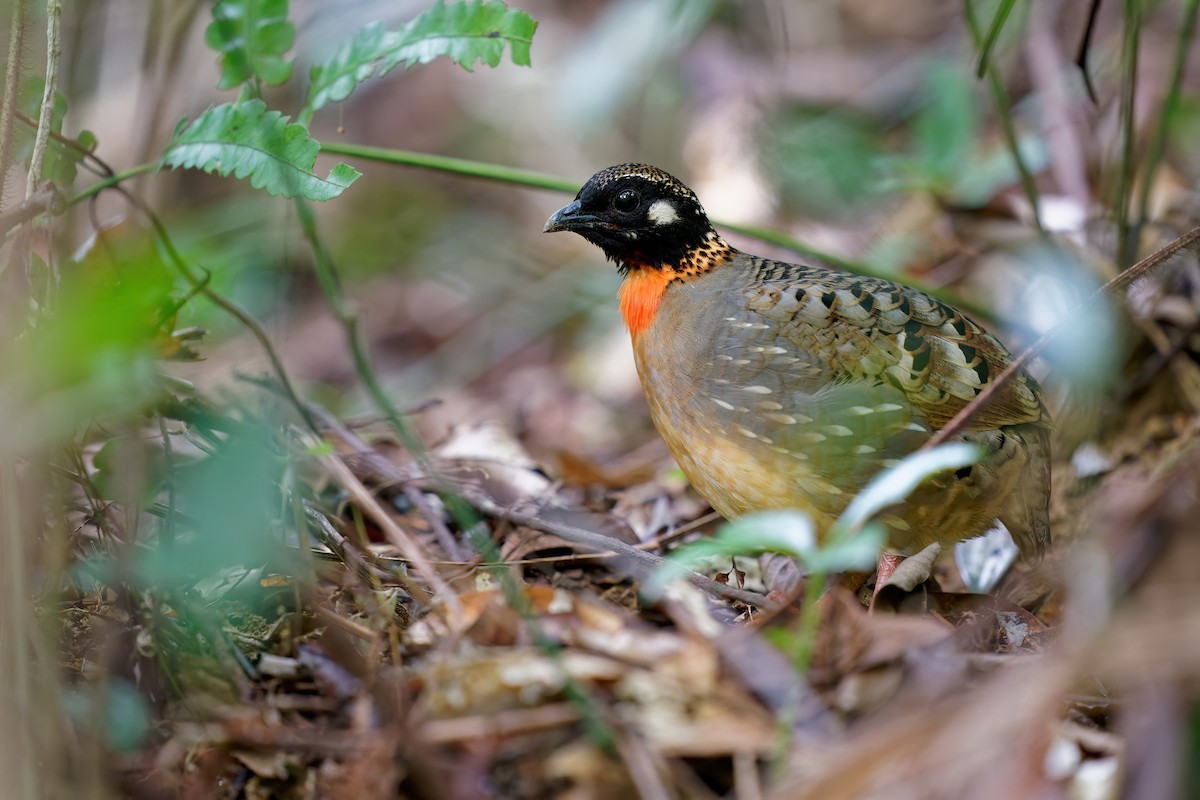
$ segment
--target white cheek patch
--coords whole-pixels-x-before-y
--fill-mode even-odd
[[[651,205],[647,212],[647,216],[651,221],[657,225],[668,225],[678,220],[678,214],[673,204],[667,200],[658,200]]]

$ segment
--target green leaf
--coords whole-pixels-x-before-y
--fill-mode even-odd
[[[181,125],[164,153],[162,160],[165,165],[176,168],[193,168],[241,179],[249,178],[252,186],[265,190],[273,196],[323,201],[336,197],[362,175],[347,164],[339,163],[324,179],[311,172],[321,146],[302,124],[292,123],[278,111],[268,111],[264,101],[253,99],[210,108],[188,126]]]
[[[836,108],[812,107],[794,107],[777,113],[760,129],[763,168],[779,185],[784,200],[789,206],[807,215],[825,218],[858,211],[881,196],[879,161],[884,149],[879,122]]]
[[[309,115],[329,103],[345,100],[358,84],[373,77],[382,77],[399,64],[427,63],[445,55],[470,72],[478,60],[490,67],[498,67],[507,44],[514,65],[529,66],[532,39],[537,23],[523,11],[511,9],[498,0],[465,0],[448,5],[440,0],[437,4],[395,32],[385,31],[380,23],[373,23],[365,27],[328,62],[313,67],[310,76],[309,96],[304,114]]]
[[[175,476],[177,505],[187,523],[174,545],[149,549],[139,555],[136,572],[145,585],[178,588],[232,567],[256,568],[286,553],[280,538],[283,526],[280,514],[280,486],[287,463],[276,437],[277,424],[253,418],[233,424],[210,456],[194,463],[176,465]],[[208,592],[228,592],[229,586],[220,580],[206,584]]]
[[[798,510],[761,512],[747,515],[722,526],[713,537],[696,540],[678,548],[646,584],[643,591],[648,598],[658,597],[667,585],[708,560],[775,552],[792,556],[812,572],[827,572],[869,567],[873,565],[885,537],[881,526],[871,526],[848,536],[829,537],[823,542],[818,541],[816,530],[810,517]]]
[[[968,163],[974,153],[979,126],[979,114],[972,85],[962,71],[947,63],[938,62],[931,67],[926,77],[925,90],[930,102],[915,116],[912,124],[916,159],[925,175],[938,183],[949,184]]]
[[[83,151],[92,149],[95,145],[95,135],[84,130],[77,140],[78,148],[68,146],[52,136],[47,142],[42,171],[42,179],[69,186],[75,181],[78,165],[83,157]],[[23,80],[18,90],[18,106],[23,113],[36,120],[40,118],[41,103],[44,92],[44,77],[31,75]],[[14,125],[13,136],[14,147],[13,154],[14,161],[29,167],[36,131],[28,125],[19,122]],[[67,101],[61,93],[56,93],[54,108],[51,118],[51,131],[61,135],[63,121],[67,111]]]
[[[220,0],[213,8],[213,21],[206,30],[205,39],[208,46],[220,53],[219,62],[221,73],[218,89],[231,89],[253,78],[271,86],[283,84],[290,78],[293,60],[282,57],[293,45],[295,38],[295,28],[287,18],[288,0]]]
[[[34,327],[21,337],[5,337],[0,346],[0,418],[21,421],[0,431],[0,445],[17,453],[24,449],[51,447],[91,419],[111,415],[118,417],[138,413],[162,392],[162,377],[156,366],[156,336],[165,294],[162,284],[135,264],[125,264],[129,269],[115,285],[83,270],[70,273],[75,280],[64,282],[52,313],[43,313]]]
[[[965,467],[976,463],[982,458],[982,451],[976,446],[963,443],[953,443],[914,453],[906,457],[898,464],[878,474],[854,499],[839,518],[831,535],[835,540],[841,538],[842,532],[851,533],[862,528],[874,516],[885,509],[903,501],[921,483],[928,478],[943,471]]]
[[[65,691],[62,697],[62,706],[74,722],[78,729],[100,735],[107,746],[120,753],[134,752],[151,730],[150,710],[145,700],[131,684],[119,678],[111,677],[106,682],[83,689],[72,689]]]

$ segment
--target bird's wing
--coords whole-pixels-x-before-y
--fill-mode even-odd
[[[750,261],[744,306],[749,316],[761,316],[763,324],[769,324],[776,345],[816,355],[818,362],[832,364],[833,379],[886,383],[900,392],[916,413],[936,430],[948,422],[1013,360],[1005,348],[971,319],[925,293],[893,283],[817,267],[805,267],[745,257]],[[1026,423],[1049,423],[1034,380],[1023,373],[1004,386],[968,424],[966,429],[985,430]]]

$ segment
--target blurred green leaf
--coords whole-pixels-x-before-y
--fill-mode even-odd
[[[818,541],[816,529],[808,515],[798,511],[767,511],[744,516],[721,527],[715,536],[688,543],[672,553],[665,568],[657,571],[644,590],[650,598],[659,595],[665,586],[707,559],[774,552],[790,555],[811,571],[824,573],[871,567],[885,543],[886,529],[870,520],[880,512],[903,501],[922,482],[936,473],[977,463],[982,454],[977,446],[956,443],[910,454],[898,464],[878,474],[853,500],[822,541]]]
[[[853,211],[880,196],[879,172],[876,163],[883,152],[882,138],[871,121],[839,110],[818,108],[792,108],[775,115],[761,128],[764,164],[769,174],[777,176],[785,201],[803,213],[824,216]]]
[[[1185,164],[1189,171],[1193,173],[1200,169],[1200,154],[1194,146],[1189,146],[1184,143],[1200,141],[1200,95],[1199,96],[1181,97],[1171,119],[1167,121],[1170,130],[1169,139],[1173,143],[1172,150],[1174,155]]]
[[[221,0],[212,7],[213,22],[206,28],[205,39],[209,47],[220,53],[219,64],[221,73],[218,89],[230,89],[252,79],[256,79],[268,85],[275,86],[285,83],[291,75],[293,62],[282,57],[293,45],[295,38],[295,26],[287,19],[288,0]]]
[[[861,531],[855,536],[819,542],[811,517],[799,511],[766,511],[747,515],[722,526],[714,536],[690,542],[674,551],[661,569],[647,583],[644,590],[648,597],[657,597],[667,585],[707,560],[774,552],[792,556],[811,571],[828,572],[872,566],[882,543],[883,532],[880,527]]]
[[[86,730],[98,721],[102,727],[100,733],[107,746],[117,752],[130,752],[137,748],[150,730],[150,717],[148,705],[138,691],[127,682],[119,678],[110,677],[107,682],[86,690],[68,690],[62,700],[64,709],[78,727]],[[103,707],[97,710],[97,703]]]
[[[1107,297],[1081,308],[1080,304],[1098,288],[1099,282],[1094,271],[1079,255],[1068,248],[1040,244],[1019,250],[1014,257],[1031,278],[1019,308],[1032,330],[1045,331],[1065,321],[1070,321],[1045,346],[1040,355],[1052,368],[1056,379],[1071,386],[1073,394],[1090,395],[1099,399],[1115,388],[1124,355],[1121,316]]]
[[[916,112],[909,124],[912,149],[907,153],[884,156],[876,162],[881,171],[880,191],[930,192],[959,206],[979,207],[991,200],[997,191],[1019,181],[1019,171],[1009,148],[1000,142],[988,144],[981,139],[981,113],[976,100],[976,87],[970,77],[953,65],[938,60],[930,66],[926,76],[924,92],[929,101]],[[1018,144],[1023,162],[1034,172],[1044,168],[1048,160],[1047,147],[1037,134],[1019,136]]]
[[[822,573],[841,572],[849,570],[869,570],[873,568],[886,541],[886,530],[882,525],[871,523],[856,531],[846,531],[836,528],[830,532],[818,550],[802,561],[811,571]]]
[[[270,425],[256,420],[242,423],[232,428],[214,453],[201,461],[179,466],[175,470],[175,495],[180,510],[192,523],[191,530],[183,531],[174,545],[145,553],[139,565],[139,574],[146,585],[176,587],[233,567],[254,568],[270,561],[282,552],[280,537],[280,488],[285,462]]]
[[[612,129],[614,115],[633,97],[643,93],[652,80],[672,73],[666,65],[693,42],[711,19],[725,4],[716,0],[618,0],[605,4],[580,45],[573,48],[556,76],[555,101],[583,132],[592,132],[593,125],[606,132]],[[671,118],[672,114],[656,114],[646,120],[657,131]]]
[[[953,443],[914,453],[906,457],[898,464],[883,471],[870,481],[864,489],[857,494],[835,524],[833,532],[844,531],[850,534],[864,527],[871,518],[887,508],[903,501],[923,481],[934,475],[947,470],[956,469],[978,463],[982,456],[982,451],[976,446],[963,443]]]
[[[395,32],[386,31],[378,21],[365,27],[329,61],[312,67],[308,99],[302,118],[330,103],[345,100],[358,84],[373,77],[382,77],[402,62],[407,67],[417,63],[427,63],[445,55],[470,72],[478,60],[490,67],[498,67],[507,44],[510,49],[512,62],[519,66],[529,66],[531,44],[537,23],[523,11],[511,9],[497,0],[465,0],[448,5],[440,1]]]
[[[336,197],[361,176],[360,172],[341,162],[323,179],[311,172],[320,148],[319,142],[309,136],[304,125],[293,123],[277,111],[268,111],[265,103],[255,98],[210,108],[186,127],[182,124],[163,154],[162,163],[175,168],[194,168],[242,179],[249,178],[252,186],[263,189],[273,196],[323,201]]]
[[[42,172],[43,179],[64,185],[72,184],[76,178],[78,165],[83,157],[83,152],[51,137],[47,143]],[[41,103],[44,92],[44,77],[33,75],[22,80],[18,96],[18,106],[23,113],[36,120],[40,118]],[[32,154],[36,131],[28,125],[17,123],[13,129],[13,159],[28,167]],[[56,93],[54,110],[51,116],[51,131],[61,135],[63,121],[67,111],[67,101],[61,93]],[[77,142],[83,150],[89,150],[95,146],[95,135],[85,130],[79,136]]]
[[[161,382],[156,363],[165,305],[171,301],[159,275],[129,263],[118,284],[81,273],[78,280],[65,282],[54,309],[35,318],[30,328],[18,339],[0,343],[0,418],[21,422],[0,429],[0,439],[19,448],[61,441],[89,419],[108,414],[123,415],[138,412],[160,394]]]
[[[124,503],[134,503],[140,509],[149,506],[160,489],[162,484],[166,461],[162,448],[141,437],[117,435],[105,442],[92,459],[97,471],[93,474],[93,481],[102,496]]]
[[[929,102],[917,113],[912,123],[912,133],[917,167],[922,174],[944,186],[953,182],[957,172],[973,152],[979,132],[979,112],[975,101],[974,84],[963,71],[947,63],[939,61],[930,66],[925,83],[925,92]]]

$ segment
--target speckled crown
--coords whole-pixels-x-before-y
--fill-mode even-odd
[[[602,189],[606,185],[620,179],[630,177],[638,177],[648,181],[660,184],[669,191],[675,194],[689,198],[699,205],[699,200],[693,191],[670,173],[651,165],[636,163],[629,163],[608,167],[598,172],[589,179],[586,184],[598,189]]]

